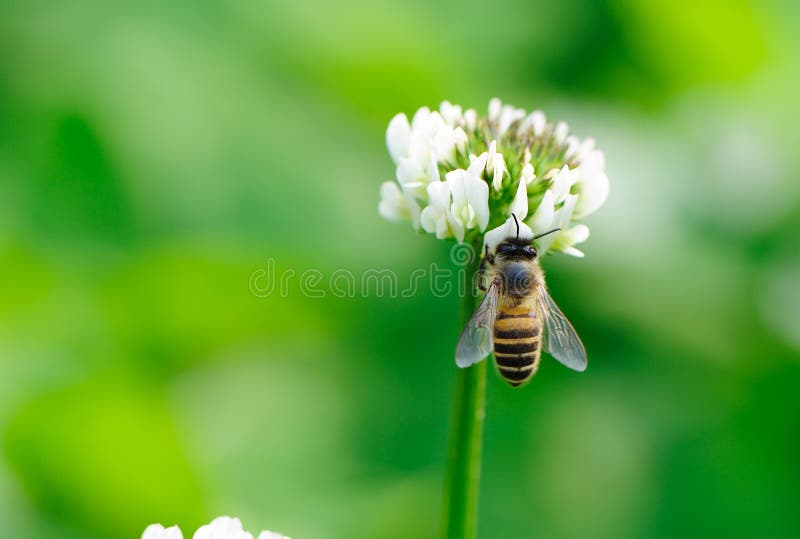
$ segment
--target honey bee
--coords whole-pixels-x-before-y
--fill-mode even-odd
[[[486,291],[485,296],[462,332],[456,350],[456,363],[461,369],[479,362],[493,351],[498,372],[512,386],[517,387],[530,380],[539,368],[542,347],[559,362],[573,370],[581,372],[587,368],[586,350],[573,327],[549,295],[533,241],[558,229],[535,236],[528,230],[521,238],[519,222],[512,213],[516,226],[516,236],[508,236],[490,252],[487,244],[479,274],[482,278],[481,289]]]

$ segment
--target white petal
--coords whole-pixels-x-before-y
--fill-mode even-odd
[[[547,190],[529,222],[530,225],[537,234],[547,231],[552,227],[555,213],[554,204],[554,198],[553,193],[549,190]]]
[[[440,105],[440,113],[445,122],[452,126],[462,125],[463,120],[462,110],[461,106],[451,104],[449,101],[443,101]]]
[[[555,204],[563,201],[570,192],[571,187],[575,183],[576,179],[574,172],[565,164],[552,179],[552,184],[550,188],[553,192]]]
[[[468,202],[474,213],[478,226],[479,230],[484,231],[490,219],[488,199],[489,194],[488,185],[483,181],[475,177],[470,177],[466,184]]]
[[[454,131],[454,138],[457,150],[461,153],[465,152],[467,147],[468,139],[467,135],[461,127],[457,127]]]
[[[498,133],[502,135],[506,132],[511,125],[514,122],[525,117],[525,111],[521,109],[518,109],[510,105],[507,105],[503,107],[498,120]]]
[[[589,228],[582,224],[578,224],[571,228],[566,230],[562,230],[557,236],[551,247],[554,250],[559,251],[572,256],[581,257],[585,256],[582,252],[574,247],[574,245],[581,243],[589,237]]]
[[[544,132],[546,125],[546,118],[545,114],[541,111],[536,111],[532,112],[531,117],[533,128],[534,135],[539,136]]]
[[[570,247],[565,248],[561,251],[565,254],[576,257],[581,258],[585,256],[583,252],[575,248],[570,246]]]
[[[415,131],[421,131],[426,129],[429,119],[431,113],[429,107],[420,107],[415,113],[412,119],[411,124],[411,129]]]
[[[551,227],[560,228],[561,232],[557,234],[551,234],[544,237],[539,240],[539,251],[543,254],[566,232],[566,228],[572,217],[578,196],[576,195],[567,195],[564,200],[562,207],[556,210]]]
[[[401,113],[394,116],[387,127],[386,136],[386,145],[393,160],[396,164],[400,158],[407,155],[408,151],[409,138],[411,130],[408,119],[405,114]]]
[[[562,207],[557,210],[554,221],[555,226],[564,227],[569,223],[573,216],[575,206],[576,206],[578,195],[567,195],[564,199],[564,203]]]
[[[436,132],[433,141],[433,145],[439,162],[454,164],[455,160],[456,144],[454,129],[449,126],[444,126]]]
[[[505,170],[504,156],[496,151],[497,143],[496,139],[491,141],[488,151],[486,154],[486,168],[492,172],[492,185],[495,190],[498,191],[502,188],[502,181],[503,173]]]
[[[477,112],[473,109],[468,109],[464,114],[465,126],[469,132],[475,131],[477,125]]]
[[[418,182],[421,182],[423,185],[427,183],[428,177],[421,163],[417,160],[405,157],[400,157],[396,171],[396,175],[398,182],[402,185],[407,185]]]
[[[520,179],[515,197],[510,206],[510,212],[516,215],[519,220],[524,220],[528,213],[528,203],[527,184],[524,179]]]
[[[431,149],[429,162],[428,169],[427,180],[431,182],[435,182],[440,180],[440,177],[437,156],[435,150]]]
[[[442,210],[431,206],[423,208],[420,215],[420,223],[422,228],[425,232],[432,233],[436,232],[437,223],[442,214]]]
[[[429,197],[429,201],[432,206],[439,208],[447,208],[450,204],[450,187],[448,183],[440,181],[438,182],[432,182],[427,186],[427,190]]]
[[[483,172],[486,167],[488,156],[489,155],[485,152],[480,155],[476,157],[474,156],[470,156],[470,164],[466,172],[472,176],[480,176]]]
[[[492,122],[496,122],[499,118],[500,114],[502,110],[502,101],[498,98],[492,98],[489,103],[488,112],[488,119]]]
[[[450,236],[449,229],[447,220],[446,215],[442,214],[437,221],[435,229],[437,239],[444,239]]]
[[[560,145],[564,144],[569,132],[569,128],[567,123],[562,121],[557,124],[554,131],[554,137],[557,143]]]
[[[402,193],[397,183],[393,181],[386,181],[381,184],[380,191],[381,198],[389,200],[401,197]]]
[[[577,153],[577,158],[582,161],[586,156],[594,150],[595,142],[593,138],[587,138],[581,145]]]
[[[571,244],[578,244],[583,242],[587,240],[590,234],[589,228],[583,224],[578,224],[568,230],[567,234],[570,240]]]
[[[592,150],[581,154],[580,163],[580,168],[586,171],[587,176],[588,175],[598,174],[605,171],[605,158],[603,152],[598,150]]]
[[[528,163],[523,166],[521,173],[521,177],[524,182],[528,185],[536,178],[533,165]]]
[[[421,208],[419,204],[412,194],[408,191],[404,190],[403,194],[404,196],[406,207],[407,208],[412,225],[415,230],[419,229],[420,225],[420,218]]]
[[[452,231],[454,236],[459,243],[463,242],[465,234],[465,228],[461,222],[457,219],[447,210],[446,215],[447,221],[449,226]]]
[[[452,197],[452,204],[459,207],[466,203],[466,194],[464,188],[464,184],[465,178],[468,174],[468,172],[461,169],[457,169],[447,173],[445,177]]]
[[[580,184],[581,188],[579,199],[575,209],[574,218],[582,218],[592,213],[601,207],[607,199],[609,192],[609,180],[605,173],[601,173]]]
[[[492,165],[493,173],[493,179],[492,184],[494,189],[498,191],[502,189],[502,182],[504,175],[506,171],[506,167],[504,157],[501,153],[497,153],[494,158],[493,167]]]
[[[388,181],[381,185],[380,193],[381,199],[379,203],[379,212],[381,216],[390,221],[398,221],[403,219],[409,217],[409,214],[405,199],[402,192],[396,182]]]
[[[575,136],[569,135],[566,140],[567,148],[564,155],[565,159],[570,160],[573,156],[577,155],[581,144],[580,140]]]
[[[488,148],[487,152],[483,152],[485,153],[480,156],[486,155],[486,167],[490,169],[493,167],[494,160],[497,152],[496,150],[497,142],[496,140],[492,140]]]

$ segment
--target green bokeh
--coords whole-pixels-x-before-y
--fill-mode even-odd
[[[547,359],[531,385],[514,391],[493,375],[489,379],[480,533],[484,538],[800,537],[800,397],[800,159],[795,118],[800,117],[800,9],[792,2],[585,1],[547,2],[307,2],[110,3],[106,2],[11,2],[0,7],[0,441],[0,535],[19,539],[134,538],[153,520],[191,530],[219,514],[239,515],[249,529],[274,528],[300,539],[437,537],[460,300],[424,288],[411,297],[335,297],[328,278],[337,270],[393,269],[405,285],[415,268],[451,267],[448,246],[377,216],[378,186],[394,172],[384,146],[384,128],[394,113],[447,100],[482,109],[492,96],[569,121],[578,136],[593,136],[606,154],[612,189],[607,206],[587,221],[593,232],[582,261],[554,255],[544,261],[553,295],[578,328],[590,353],[590,369],[579,377]],[[296,271],[285,294],[257,297],[248,285],[272,259],[278,272]],[[297,276],[308,268],[321,271],[323,298],[304,296]]]

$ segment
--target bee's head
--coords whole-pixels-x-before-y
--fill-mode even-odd
[[[511,213],[516,225],[516,235],[507,237],[505,240],[498,244],[495,250],[495,254],[507,259],[517,259],[534,260],[539,255],[533,245],[533,241],[539,238],[559,230],[559,228],[528,238],[520,237],[520,229],[519,222],[515,214]]]
[[[530,240],[526,240],[515,237],[508,237],[496,247],[495,254],[508,259],[523,259],[532,260],[537,257],[537,252]]]

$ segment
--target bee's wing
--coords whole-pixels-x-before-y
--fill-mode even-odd
[[[542,288],[539,295],[539,308],[544,318],[545,326],[544,344],[547,352],[565,366],[576,371],[583,372],[587,367],[587,358],[585,348],[570,322],[566,318],[546,290]]]
[[[481,303],[463,330],[457,345],[455,359],[458,367],[465,368],[480,361],[492,352],[493,344],[493,325],[497,315],[498,296],[499,288],[494,282],[488,290]]]

